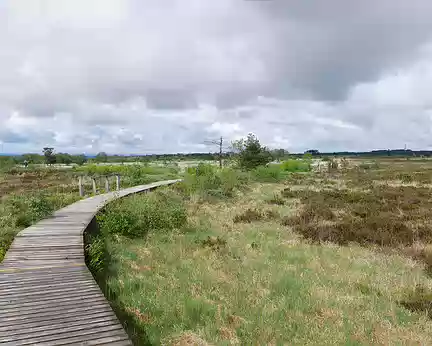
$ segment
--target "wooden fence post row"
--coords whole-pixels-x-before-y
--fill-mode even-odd
[[[83,176],[79,176],[78,178],[79,192],[80,197],[84,197],[85,193],[84,188],[84,178]],[[96,177],[91,177],[92,187],[92,191],[94,195],[97,195],[100,190],[97,187]],[[110,182],[109,180],[110,176],[102,176],[99,178],[103,177],[105,180],[104,189],[106,193],[110,191]],[[117,174],[115,175],[116,179],[116,190],[119,191],[121,187],[120,184],[120,176],[121,175]]]

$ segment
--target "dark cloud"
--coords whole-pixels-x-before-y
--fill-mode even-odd
[[[215,1],[189,0],[144,1],[132,0],[93,0],[91,9],[85,0],[67,1],[43,0],[29,4],[26,0],[10,0],[0,3],[0,40],[2,44],[0,63],[0,140],[9,141],[6,131],[25,132],[29,149],[45,141],[68,150],[68,146],[85,150],[134,152],[197,150],[208,137],[222,135],[232,140],[251,131],[255,132],[269,144],[300,150],[310,147],[339,148],[385,147],[410,138],[413,146],[429,146],[431,96],[426,92],[432,83],[432,20],[432,3],[428,0],[364,0],[297,1],[293,0],[254,1],[219,0]]]

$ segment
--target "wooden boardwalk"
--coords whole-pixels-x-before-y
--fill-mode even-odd
[[[16,237],[0,267],[0,345],[131,345],[130,340],[85,264],[83,233],[94,217],[97,211],[112,199],[178,182],[173,180],[134,187],[93,197],[79,201],[58,211],[51,217],[21,231]]]

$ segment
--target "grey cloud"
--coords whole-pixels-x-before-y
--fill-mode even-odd
[[[361,81],[368,81],[378,77],[382,71],[407,61],[415,56],[418,47],[431,38],[432,23],[430,19],[432,4],[426,0],[416,0],[411,2],[384,0],[349,1],[337,0],[322,2],[300,2],[292,0],[266,2],[255,4],[266,14],[269,25],[276,29],[274,43],[281,45],[274,54],[273,74],[276,82],[284,83],[276,75],[285,75],[295,87],[312,91],[314,96],[323,99],[340,99],[346,96],[347,88]]]
[[[0,54],[0,122],[29,134],[28,148],[44,142],[93,150],[144,151],[172,151],[202,148],[202,142],[209,136],[225,135],[231,138],[253,131],[273,145],[286,145],[296,151],[312,146],[329,148],[385,146],[407,140],[408,134],[417,139],[412,145],[426,145],[430,127],[430,117],[426,105],[431,102],[420,89],[410,95],[410,104],[400,105],[405,86],[422,85],[427,89],[432,82],[432,77],[411,68],[421,61],[429,65],[432,55],[421,50],[431,42],[432,24],[430,18],[432,3],[428,0],[384,0],[307,2],[291,0],[256,1],[220,0],[216,1],[180,0],[159,1],[117,0],[95,1],[91,10],[84,0],[69,1],[41,0],[43,11],[23,0],[10,0],[0,3],[0,38],[4,54]],[[388,76],[396,69],[407,72],[416,82],[406,81],[403,76],[389,83]],[[387,126],[396,115],[403,120]],[[9,119],[13,112],[19,112],[19,118]],[[0,131],[3,141],[9,137]],[[403,85],[398,91],[393,85]],[[27,127],[26,121],[36,121]],[[383,89],[380,80],[386,83]]]

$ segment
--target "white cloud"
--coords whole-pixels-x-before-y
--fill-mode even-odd
[[[432,82],[432,23],[430,19],[431,3],[426,0],[416,0],[408,7],[390,0],[360,2],[336,0],[330,3],[310,5],[291,0],[266,2],[226,0],[212,1],[149,0],[144,2],[135,0],[61,0],[8,0],[0,3],[0,138],[6,151],[40,151],[41,146],[52,145],[60,151],[138,153],[213,150],[201,144],[207,139],[223,135],[228,141],[254,131],[266,145],[297,151],[315,148],[322,150],[363,150],[394,147],[431,148]]]

